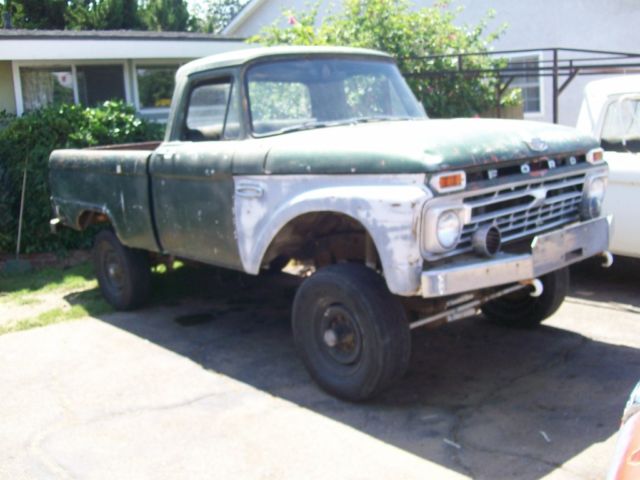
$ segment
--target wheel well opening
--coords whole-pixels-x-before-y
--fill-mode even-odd
[[[363,263],[376,270],[381,269],[379,257],[372,239],[367,231],[359,221],[347,215],[333,212],[314,212],[302,215],[292,220],[283,227],[272,241],[263,258],[262,264],[263,268],[281,267],[291,259],[301,265],[307,265],[315,269],[332,264],[344,262]]]
[[[111,224],[111,221],[107,215],[101,212],[91,211],[83,211],[78,218],[78,227],[83,230],[92,225],[103,224]]]

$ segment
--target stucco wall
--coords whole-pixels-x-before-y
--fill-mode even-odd
[[[0,111],[5,110],[11,113],[16,113],[16,109],[12,73],[11,62],[5,61],[0,61]]]
[[[523,0],[455,0],[451,7],[463,6],[464,10],[458,18],[458,23],[477,24],[489,9],[495,10],[497,16],[489,24],[489,30],[497,28],[504,23],[508,24],[507,32],[494,44],[496,50],[525,49],[555,47],[634,52],[640,52],[640,11],[637,0],[542,0],[535,1]],[[263,0],[262,4],[232,34],[240,36],[249,36],[259,32],[260,28],[279,20],[285,25],[282,10],[292,9],[303,12],[309,2],[305,0]],[[587,76],[576,78],[560,96],[559,109],[560,124],[575,125],[584,86],[588,82],[602,77]],[[543,105],[541,115],[527,115],[528,119],[552,121],[551,79],[543,79],[542,93]],[[322,0],[320,4],[321,15],[328,10],[330,4],[339,5],[340,1]],[[434,0],[414,0],[417,5],[432,5]]]
[[[637,0],[561,0],[516,1],[512,0],[469,0],[465,2],[458,0],[455,5],[467,5],[459,18],[461,23],[476,23],[489,8],[496,11],[496,18],[489,24],[489,28],[495,28],[506,22],[508,27],[504,35],[494,43],[496,50],[556,47],[629,52],[640,52],[640,10]],[[575,126],[585,84],[603,76],[578,76],[559,97],[559,122],[565,124]],[[530,118],[552,121],[552,86],[550,78],[544,78],[542,87],[543,109],[542,115]]]

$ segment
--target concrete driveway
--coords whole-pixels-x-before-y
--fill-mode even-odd
[[[357,405],[339,401],[323,393],[313,384],[295,355],[289,331],[289,303],[296,285],[284,277],[248,281],[212,281],[209,300],[185,301],[177,305],[154,305],[142,311],[81,320],[0,337],[0,478],[84,478],[343,479],[436,479],[459,478],[498,479],[603,479],[613,452],[617,428],[625,399],[640,376],[640,270],[616,271],[603,275],[600,270],[584,269],[574,272],[574,291],[559,313],[536,331],[516,331],[485,324],[480,317],[468,319],[434,330],[415,331],[410,373],[392,390],[372,402]]]

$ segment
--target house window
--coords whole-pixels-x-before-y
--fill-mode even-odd
[[[174,82],[177,66],[173,65],[146,65],[136,67],[136,73],[138,89],[138,101],[141,109],[168,108],[170,105],[174,87]]]
[[[125,99],[124,73],[122,65],[102,65],[53,66],[41,67],[20,67],[20,81],[22,92],[22,110],[27,111],[32,110],[55,104],[66,103],[79,103],[89,106],[95,106],[107,100],[116,99]]]
[[[509,59],[508,69],[515,69],[514,78],[510,85],[513,88],[520,88],[522,92],[524,113],[541,113],[540,77],[537,71],[539,67],[539,57],[535,55],[533,56],[526,56],[513,58]],[[524,71],[519,76],[516,71]]]
[[[34,110],[48,105],[60,103],[74,103],[73,76],[72,71],[70,67],[48,67],[46,68],[20,68],[20,75],[24,110]]]
[[[76,67],[78,91],[78,97],[81,104],[88,106],[96,106],[108,100],[117,99],[125,99],[125,91],[123,69],[121,65],[85,65]]]

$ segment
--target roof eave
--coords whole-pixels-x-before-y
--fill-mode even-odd
[[[222,29],[221,34],[224,35],[231,35],[235,33],[245,22],[258,7],[268,0],[250,0],[227,25]]]

